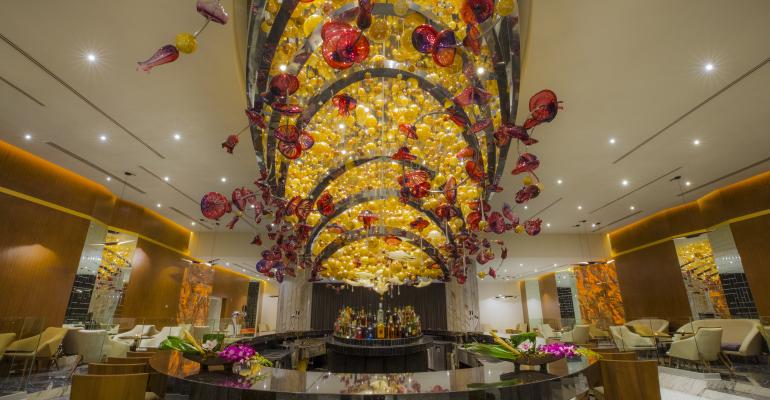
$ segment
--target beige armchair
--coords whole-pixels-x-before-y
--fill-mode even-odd
[[[16,334],[14,333],[1,333],[0,336],[0,359],[1,361],[7,348],[14,340],[16,338]]]
[[[614,342],[619,351],[633,351],[656,350],[655,341],[651,338],[645,338],[629,330],[627,326],[622,325],[620,326],[610,326],[609,328]]]
[[[589,343],[590,339],[589,330],[590,332],[590,325],[575,325],[572,330],[564,333],[561,338],[562,341],[565,342],[577,344],[585,344]]]
[[[558,333],[554,331],[552,327],[547,323],[543,323],[540,327],[540,333],[544,339],[553,338],[557,338],[557,339],[561,337]]]
[[[11,357],[15,360],[21,359],[26,360],[44,360],[53,361],[64,338],[68,331],[68,328],[56,327],[48,327],[40,334],[16,341],[10,344],[6,350],[6,356]]]
[[[524,322],[517,324],[517,330],[520,332],[525,333],[523,332],[528,332],[528,324]]]
[[[722,328],[722,352],[727,355],[746,357],[753,357],[760,354],[762,347],[762,338],[760,330],[761,326],[758,319],[705,319],[703,320],[696,320],[681,326],[676,332],[674,336],[674,340],[678,340],[683,334],[696,332],[703,328]]]
[[[593,322],[589,327],[589,333],[590,339],[595,340],[603,340],[610,339],[610,334],[608,331],[598,328],[595,322]]]
[[[113,339],[123,342],[130,345],[137,336],[153,336],[159,333],[154,325],[136,325],[130,330],[121,334],[113,336]]]
[[[668,357],[684,360],[703,363],[706,367],[710,369],[710,362],[719,360],[719,355],[721,351],[722,328],[700,328],[694,336],[672,342],[669,350],[667,353]]]
[[[640,329],[645,332],[648,331],[652,331],[652,333],[668,333],[669,321],[663,319],[649,318],[644,319],[639,319],[626,322],[625,325],[631,328],[634,328],[635,331],[639,332]]]
[[[63,341],[63,346],[65,354],[78,355],[82,357],[82,362],[87,363],[91,363],[100,362],[103,354],[103,350],[108,338],[106,330],[71,330],[65,337]]]
[[[163,341],[170,336],[181,337],[184,330],[185,332],[184,326],[177,326],[173,327],[163,327],[159,333],[151,338],[147,339],[142,339],[140,343],[139,347],[146,348],[158,348]]]

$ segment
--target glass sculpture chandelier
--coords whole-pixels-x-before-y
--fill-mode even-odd
[[[255,188],[236,188],[230,197],[211,191],[201,201],[203,215],[214,220],[234,212],[229,227],[245,217],[261,225],[253,244],[262,245],[265,232],[268,242],[256,270],[279,280],[297,276],[298,269],[309,270],[310,281],[337,280],[353,286],[371,287],[381,293],[396,285],[425,286],[436,280],[464,282],[478,265],[505,258],[507,252],[498,235],[511,231],[536,235],[540,230],[540,219],[520,221],[514,207],[538,196],[542,188],[534,172],[540,162],[527,148],[538,141],[532,137],[535,127],[554,118],[560,106],[554,93],[546,89],[530,98],[530,113],[520,125],[515,124],[520,73],[518,11],[514,0],[379,1],[299,0],[254,0],[251,5],[247,67],[247,94],[251,105],[246,111],[257,164]],[[503,191],[499,183],[511,147],[518,153],[512,174],[523,176],[523,187],[509,195],[513,204],[494,211],[487,202],[492,194]],[[240,135],[232,134],[221,146],[233,153]],[[496,277],[495,266],[479,275]]]

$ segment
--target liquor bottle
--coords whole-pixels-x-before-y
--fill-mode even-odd
[[[377,323],[383,323],[384,321],[384,312],[382,307],[382,303],[380,301],[379,306],[379,308],[377,312]]]
[[[376,338],[379,339],[385,339],[385,325],[383,321],[379,320],[376,327]]]
[[[390,315],[388,321],[388,331],[387,335],[388,339],[392,339],[395,338],[395,325],[393,321],[393,317],[394,316]]]

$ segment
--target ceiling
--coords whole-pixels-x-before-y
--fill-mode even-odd
[[[556,0],[545,2],[525,1],[521,4],[525,47],[521,99],[545,88],[553,89],[565,104],[555,121],[537,128],[539,144],[530,148],[543,162],[537,173],[546,190],[521,211],[522,217],[541,216],[545,233],[575,233],[590,230],[609,231],[665,208],[700,197],[711,190],[770,169],[770,71],[767,39],[770,35],[770,3],[762,0],[734,2],[726,10],[723,2],[707,0],[629,2]],[[6,3],[0,19],[0,78],[0,138],[103,184],[125,198],[151,208],[193,230],[208,231],[212,223],[191,225],[200,215],[198,200],[205,191],[228,191],[237,185],[249,185],[257,172],[252,146],[244,135],[233,156],[219,148],[225,137],[245,127],[244,39],[245,1],[222,0],[232,19],[226,26],[211,24],[199,38],[198,51],[148,73],[136,71],[136,62],[147,58],[160,46],[173,42],[176,33],[197,31],[203,20],[190,2],[101,2],[92,0],[73,2],[38,1]],[[506,173],[503,183],[506,190],[493,198],[495,209],[519,189],[521,180]],[[120,183],[124,170],[137,174],[126,180],[144,194]],[[523,100],[518,123],[528,113]],[[94,64],[85,59],[90,51],[98,57]],[[669,180],[678,175],[685,195],[680,197],[679,182]],[[507,170],[511,170],[515,155],[508,156]],[[703,67],[710,62],[715,68],[708,73]],[[583,219],[588,226],[574,228]],[[240,231],[252,228],[239,223]]]

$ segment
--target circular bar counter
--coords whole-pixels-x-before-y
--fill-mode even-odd
[[[509,362],[492,362],[479,360],[479,366],[468,368],[440,371],[404,373],[342,373],[271,368],[263,367],[257,375],[246,377],[234,374],[229,367],[219,371],[202,371],[198,363],[186,359],[180,353],[172,351],[160,351],[150,361],[151,368],[168,378],[168,393],[187,395],[190,400],[237,400],[310,399],[314,400],[359,397],[382,398],[412,397],[418,395],[429,395],[431,399],[448,400],[477,399],[514,399],[518,400],[539,399],[567,400],[585,392],[599,373],[597,360],[588,360],[584,357],[576,360],[561,360],[548,364],[547,372],[541,372],[538,367],[521,366],[521,371],[515,371],[515,365]],[[259,338],[257,342],[265,342],[268,338]]]
[[[330,372],[373,373],[388,373],[419,372],[428,370],[428,346],[433,343],[433,339],[429,337],[422,337],[398,340],[352,340],[329,336],[326,340],[326,351],[328,367]]]

